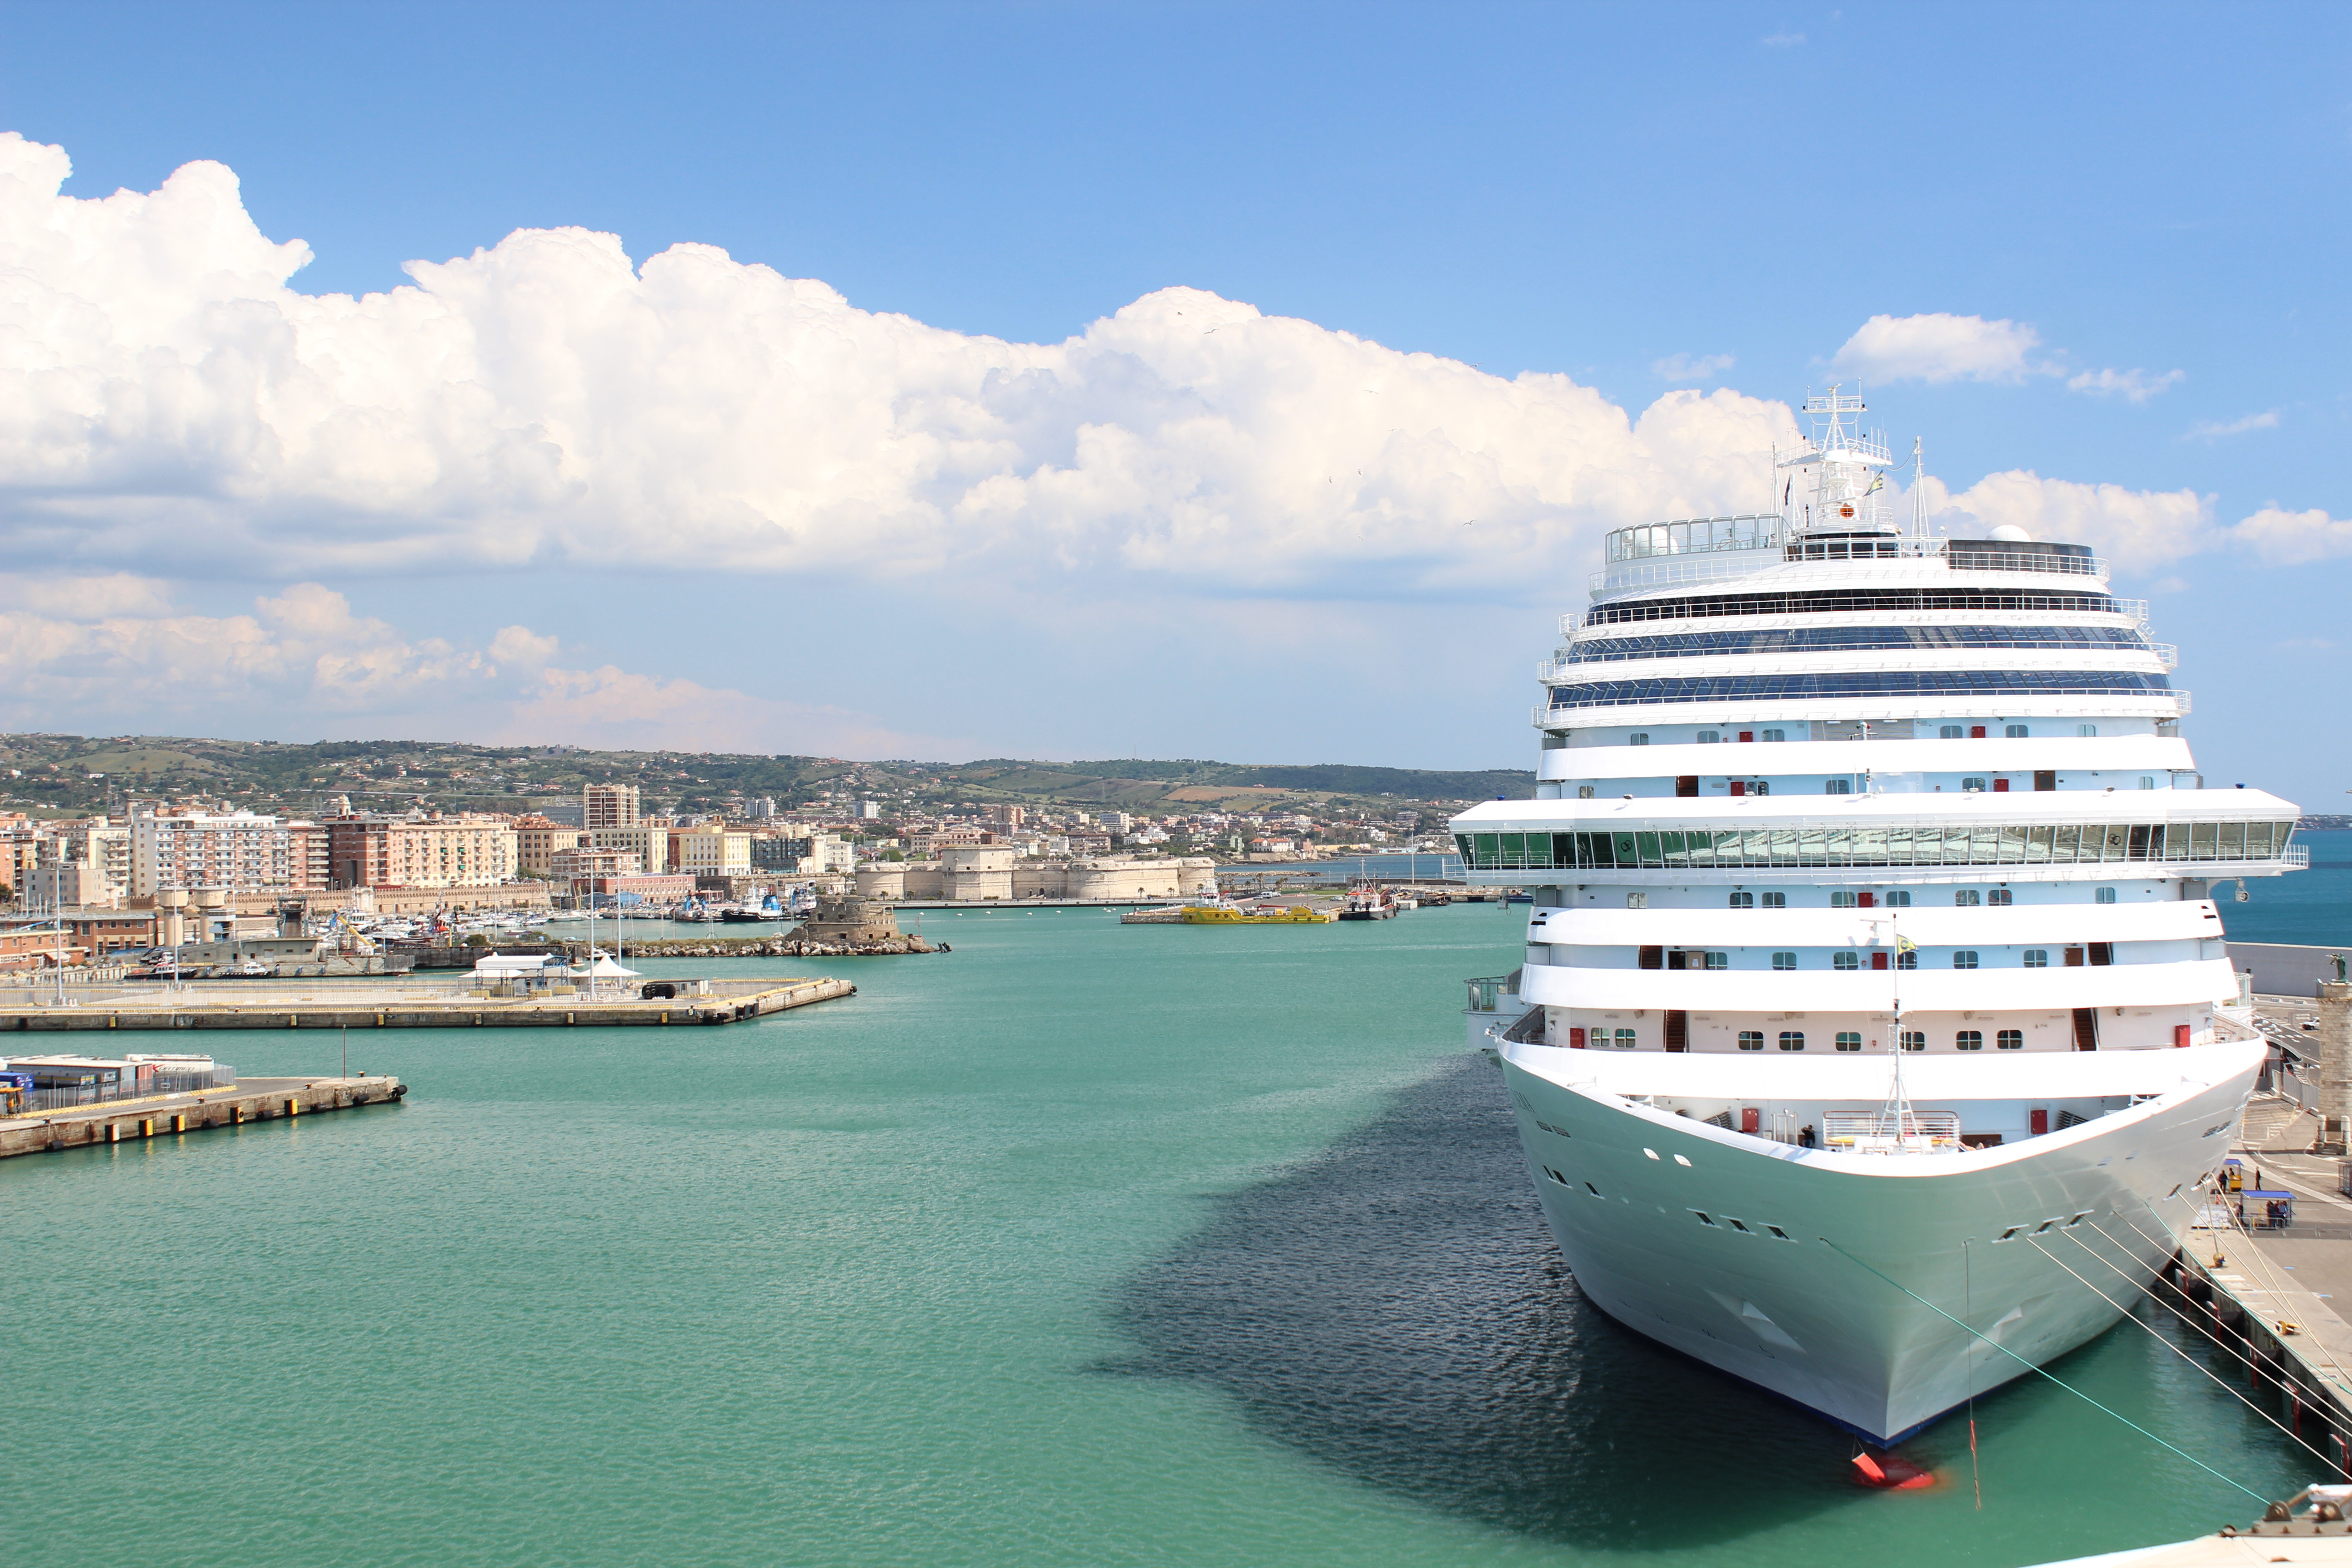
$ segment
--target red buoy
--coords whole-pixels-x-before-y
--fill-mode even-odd
[[[1853,1457],[1856,1484],[1884,1489],[1921,1489],[1934,1485],[1934,1473],[1913,1465],[1891,1454],[1875,1457],[1864,1453]]]

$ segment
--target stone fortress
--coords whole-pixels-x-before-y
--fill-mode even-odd
[[[1024,860],[1012,846],[978,845],[944,847],[934,862],[875,862],[860,866],[854,874],[860,897],[883,900],[971,902],[1034,899],[1073,901],[1184,898],[1213,895],[1216,888],[1216,862],[1205,858],[1109,857],[1070,860]]]

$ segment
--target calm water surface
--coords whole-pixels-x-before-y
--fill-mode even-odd
[[[1522,914],[1468,905],[1383,922],[1285,930],[1125,927],[1097,910],[926,916],[952,954],[787,965],[856,978],[857,998],[724,1030],[399,1033],[353,1039],[353,1066],[399,1071],[415,1088],[404,1107],[5,1163],[11,1562],[221,1563],[1570,1564],[1633,1554],[1671,1563],[2015,1564],[2185,1536],[2252,1517],[2252,1501],[2046,1384],[2014,1386],[1979,1404],[1984,1509],[1971,1506],[1965,1422],[1946,1422],[1905,1450],[1955,1479],[1917,1496],[1853,1489],[1843,1435],[1633,1337],[1580,1302],[1538,1220],[1496,1074],[1460,1048],[1459,979],[1510,968]],[[2060,1374],[2267,1496],[2308,1479],[2286,1446],[2142,1329],[2126,1324],[2058,1365]],[[249,1034],[218,1047],[247,1073],[331,1070],[332,1036]],[[745,973],[724,963],[646,963],[650,973]],[[2282,908],[2273,883],[2244,911]]]

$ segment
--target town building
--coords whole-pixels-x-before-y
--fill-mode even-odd
[[[688,876],[749,876],[752,871],[751,836],[748,831],[730,830],[713,824],[673,831],[668,835],[669,869]]]
[[[579,826],[560,825],[542,816],[532,815],[518,818],[514,824],[518,837],[517,862],[520,872],[539,876],[551,875],[553,856],[581,845],[586,831]]]
[[[244,811],[219,813],[184,809],[134,813],[130,825],[130,891],[134,898],[147,897],[165,889],[213,888],[233,891],[305,888],[319,868],[308,834],[299,837],[283,820]]]
[[[639,787],[631,784],[593,784],[583,786],[582,800],[582,826],[590,830],[631,827],[638,825],[642,819]]]
[[[356,816],[328,821],[331,885],[346,889],[364,887],[439,889],[495,887],[516,879],[519,832],[500,817],[471,814],[426,816],[414,812],[407,816]]]
[[[667,824],[641,821],[628,825],[588,828],[584,843],[590,847],[625,852],[635,856],[644,875],[667,874],[670,865],[671,829]]]

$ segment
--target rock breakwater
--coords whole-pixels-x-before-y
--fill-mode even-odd
[[[920,937],[903,935],[865,942],[831,941],[790,935],[772,938],[657,940],[628,942],[625,951],[629,958],[741,958],[877,956],[916,954],[951,951],[947,943],[931,944]],[[575,957],[585,958],[585,944],[576,945]]]

